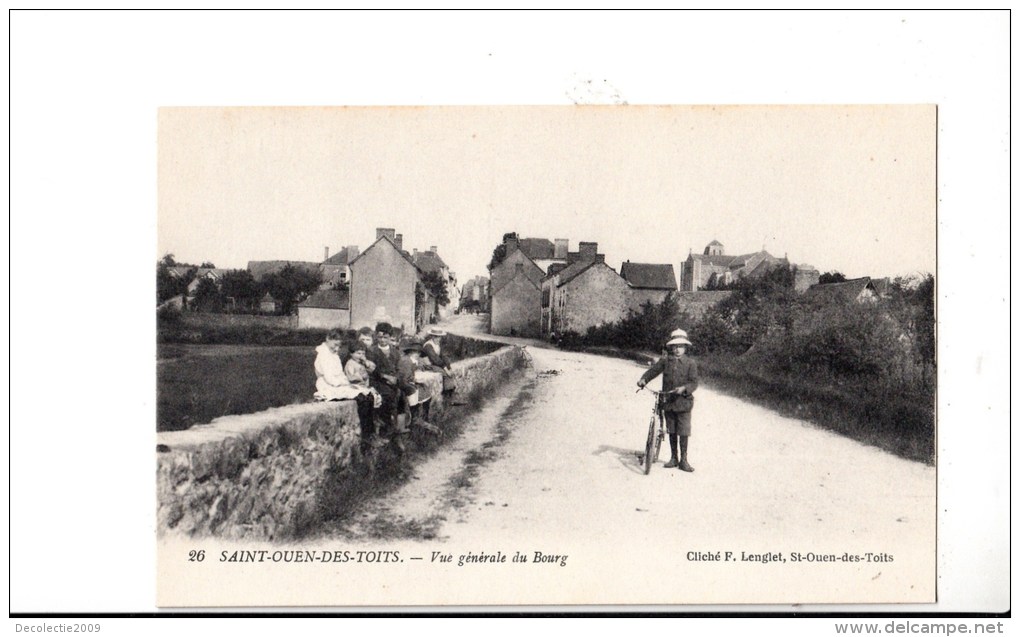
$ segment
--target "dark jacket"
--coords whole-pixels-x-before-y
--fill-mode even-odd
[[[660,358],[642,375],[641,380],[646,384],[660,374],[663,374],[662,391],[669,391],[681,386],[686,386],[686,390],[681,394],[663,396],[663,409],[667,411],[685,412],[692,410],[694,401],[693,392],[698,388],[698,374],[696,362],[686,356],[674,357],[666,355]]]
[[[422,348],[422,353],[428,360],[430,364],[436,367],[449,370],[450,365],[446,357],[436,351],[436,349],[431,341],[427,341]]]

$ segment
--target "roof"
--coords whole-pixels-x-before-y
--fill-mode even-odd
[[[713,239],[708,245],[709,246],[723,246],[723,244],[718,241]]]
[[[554,259],[555,247],[552,241],[542,238],[527,238],[519,240],[518,245],[523,253],[532,259]]]
[[[349,309],[349,292],[331,289],[317,291],[297,306],[301,307],[345,310]]]
[[[633,288],[671,290],[677,290],[677,285],[672,264],[650,264],[627,262],[621,265],[620,274]]]
[[[413,267],[419,271],[423,271],[414,262],[411,257],[407,252],[402,250],[397,247],[393,240],[386,235],[382,235],[374,242],[354,259],[349,262],[348,265],[352,265],[363,258],[366,254],[382,242],[385,241]]]
[[[594,265],[601,263],[605,266],[604,262],[596,260],[588,260],[586,261],[577,261],[571,264],[559,272],[559,281],[558,286],[563,286],[584,272]]]
[[[432,251],[422,251],[412,255],[412,262],[423,271],[428,272],[437,272],[447,267],[445,263],[437,253]]]
[[[323,260],[323,265],[347,265],[349,253],[347,247],[345,247],[324,261]]]
[[[260,300],[260,302],[271,302],[275,303],[276,299],[274,298],[270,292],[266,292],[266,293]]]
[[[863,277],[835,283],[817,284],[810,286],[805,293],[812,297],[830,300],[836,300],[851,301],[855,300],[867,289],[874,290],[870,277]]]
[[[708,255],[691,253],[689,258],[703,263],[707,263],[714,266],[730,267],[734,260],[738,258],[737,256],[729,255]]]
[[[319,264],[314,262],[277,260],[270,261],[249,261],[247,268],[252,275],[254,279],[259,280],[269,274],[273,274],[279,272],[289,265],[312,272],[319,272]]]

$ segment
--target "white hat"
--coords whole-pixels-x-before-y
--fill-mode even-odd
[[[677,338],[677,337],[686,339],[689,338],[686,331],[678,328],[672,331],[669,338]]]
[[[666,347],[677,345],[681,345],[688,346],[693,345],[687,338],[678,336],[672,338],[666,343]]]
[[[447,333],[443,330],[439,328],[435,327],[430,327],[425,334],[428,336],[435,336],[437,337],[446,336]]]

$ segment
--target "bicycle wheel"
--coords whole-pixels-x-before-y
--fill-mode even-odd
[[[653,456],[656,456],[655,443],[656,438],[655,421],[655,417],[653,416],[650,423],[646,441],[644,456],[644,474],[649,474],[654,461]]]

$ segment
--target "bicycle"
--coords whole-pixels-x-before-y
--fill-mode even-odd
[[[663,441],[665,437],[664,418],[661,405],[662,396],[679,393],[676,389],[664,392],[648,389],[655,397],[646,440],[644,454],[641,458],[645,475],[649,474],[653,463],[658,461]],[[640,387],[637,392],[641,391],[648,387]],[[656,431],[656,421],[658,421],[658,430]]]

